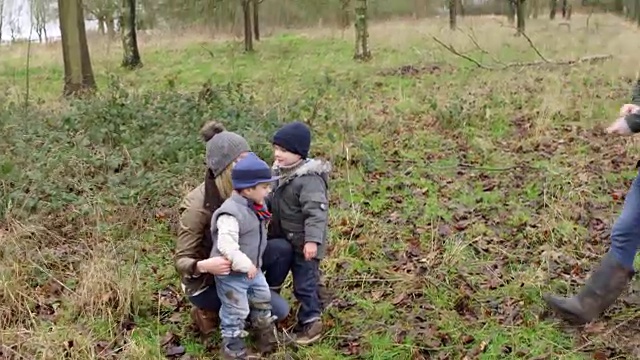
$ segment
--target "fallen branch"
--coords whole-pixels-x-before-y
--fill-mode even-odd
[[[465,32],[460,29],[457,29],[462,32],[469,38],[479,51],[491,57],[491,58],[494,62],[503,65],[505,63],[498,59],[489,52],[480,46],[480,45],[476,39],[474,34],[473,32],[473,28],[470,28],[471,32],[471,34]]]
[[[612,59],[614,57],[609,54],[585,56],[577,59],[563,60],[552,61],[543,56],[533,43],[529,37],[523,34],[533,49],[542,60],[529,62],[515,62],[503,64],[499,67],[486,65],[467,55],[462,54],[451,45],[444,43],[436,37],[432,36],[433,40],[453,54],[466,60],[472,63],[478,67],[487,70],[504,70],[509,68],[518,67],[551,66],[571,66],[584,63],[588,63],[590,64],[604,61]]]

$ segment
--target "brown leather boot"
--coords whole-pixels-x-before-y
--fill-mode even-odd
[[[580,325],[588,323],[598,317],[613,304],[628,285],[635,272],[624,268],[615,258],[611,253],[607,253],[604,257],[599,265],[590,276],[585,285],[578,294],[570,298],[559,297],[551,294],[544,294],[543,297],[548,306],[562,318],[570,323],[574,325]]]
[[[203,336],[209,336],[217,329],[219,322],[218,314],[214,312],[201,309],[193,306],[191,310],[191,317],[199,331]]]

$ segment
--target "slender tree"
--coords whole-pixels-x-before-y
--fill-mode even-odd
[[[89,51],[87,43],[83,10],[81,0],[58,0],[59,18],[64,66],[64,87],[63,94],[66,96],[78,95],[86,93],[93,93],[96,89],[96,85],[91,64]]]
[[[263,0],[254,0],[252,1],[253,5],[252,7],[253,23],[253,30],[254,38],[256,41],[260,41],[260,37],[259,16],[259,12],[260,4],[261,4]]]
[[[244,43],[246,52],[254,52],[253,43],[253,35],[251,6],[252,0],[242,0],[242,4],[244,24]]]
[[[371,53],[369,49],[368,39],[367,6],[367,0],[358,0],[355,10],[356,17],[355,24],[356,35],[354,59],[367,61],[367,60],[371,59]]]
[[[557,7],[557,0],[550,0],[549,6],[550,10],[550,14],[549,16],[550,20],[554,20],[556,15]]]
[[[516,9],[517,34],[521,34],[524,33],[525,29],[526,7],[525,0],[512,0],[515,1]]]
[[[449,21],[450,29],[454,31],[457,27],[457,6],[458,0],[450,0],[448,1],[449,13]]]
[[[142,66],[142,64],[137,43],[136,20],[136,0],[122,0],[121,6],[120,29],[123,46],[123,57],[122,66],[128,69],[134,69]]]
[[[2,31],[4,23],[4,11],[5,5],[4,1],[6,0],[0,0],[0,39],[2,39]]]
[[[509,23],[509,24],[513,25],[515,21],[516,11],[516,6],[515,2],[519,0],[506,0],[508,8],[507,9],[507,19]]]

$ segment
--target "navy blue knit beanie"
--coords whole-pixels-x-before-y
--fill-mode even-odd
[[[292,153],[300,155],[303,159],[307,159],[311,141],[311,133],[309,127],[301,122],[297,121],[285,125],[278,130],[273,137],[272,143],[279,146]]]

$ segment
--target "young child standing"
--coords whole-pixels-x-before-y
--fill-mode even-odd
[[[309,128],[301,122],[293,122],[282,127],[274,134],[273,141],[275,162],[274,169],[280,179],[270,199],[271,210],[274,215],[271,225],[271,236],[285,238],[293,244],[294,256],[291,267],[294,294],[300,304],[297,326],[294,331],[297,343],[301,345],[310,344],[320,339],[322,332],[322,323],[321,319],[322,307],[319,296],[319,285],[320,277],[319,262],[324,257],[328,227],[328,179],[331,168],[330,163],[315,159],[307,159],[311,141],[311,134]]]
[[[215,276],[216,291],[221,301],[221,308],[219,314],[223,341],[221,353],[224,359],[246,358],[248,353],[243,339],[247,334],[244,329],[246,317],[250,315],[252,324],[257,329],[258,347],[263,351],[270,351],[269,346],[275,343],[275,319],[272,315],[270,301],[271,293],[265,277],[261,270],[262,259],[267,243],[267,236],[266,224],[271,216],[265,205],[264,201],[271,189],[271,183],[278,180],[277,176],[273,177],[270,167],[253,153],[249,153],[246,157],[238,161],[232,171],[233,193],[212,216],[211,226],[213,246],[210,256],[224,256],[232,263],[229,275]]]

